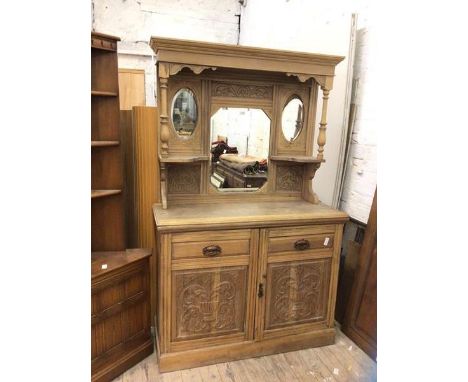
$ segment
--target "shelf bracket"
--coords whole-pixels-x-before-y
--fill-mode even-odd
[[[316,171],[317,171],[321,164],[320,162],[316,163],[306,163],[304,167],[303,193],[302,194],[303,199],[313,204],[318,204],[320,201],[317,195],[313,190],[313,179],[315,175]]]

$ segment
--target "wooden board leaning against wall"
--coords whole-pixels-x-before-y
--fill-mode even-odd
[[[160,196],[159,163],[157,155],[158,145],[157,138],[158,121],[159,117],[157,107],[135,106],[132,111],[121,110],[122,121],[126,122],[127,126],[122,126],[125,132],[125,154],[127,182],[127,190],[126,194],[128,203],[127,213],[129,248],[153,248],[153,255],[150,260],[151,274],[151,295],[155,296],[156,290],[154,249],[156,245],[154,231],[154,224],[152,214],[152,204],[160,202]],[[153,319],[155,313],[154,298],[151,297],[151,310]]]
[[[124,140],[126,182],[127,216],[127,228],[128,244],[130,248],[135,247],[154,248],[155,242],[152,212],[152,204],[160,202],[159,164],[157,155],[158,147],[157,131],[159,123],[159,115],[156,107],[145,107],[145,75],[144,70],[129,69],[119,68],[119,87],[122,95],[120,105],[122,135]],[[152,256],[150,263],[152,271],[151,293],[154,297],[155,289],[154,270],[155,262]],[[152,297],[151,309],[153,318],[155,313],[154,298]]]

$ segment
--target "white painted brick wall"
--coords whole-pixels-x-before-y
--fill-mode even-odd
[[[368,28],[362,28],[357,31],[355,60],[354,65],[354,79],[359,81],[356,93],[353,101],[357,106],[357,110],[345,176],[340,208],[347,212],[351,217],[366,224],[367,222],[377,181],[377,127],[374,121],[374,111],[369,107],[370,91],[373,79],[369,48],[369,34],[373,32]]]
[[[317,172],[314,181],[314,190],[325,204],[332,205],[334,201],[338,202],[338,195],[337,178],[339,174],[340,158],[345,128],[344,122],[347,118],[346,96],[348,69],[348,58],[352,17],[349,5],[338,9],[329,2],[317,0],[247,0],[247,6],[242,11],[240,41],[241,45],[248,45],[276,49],[283,49],[345,56],[346,57],[336,68],[333,89],[330,94],[328,113],[327,138],[324,154],[326,161]],[[315,124],[315,136],[313,144],[314,156],[317,152],[317,138],[322,100],[319,98],[317,120]]]
[[[156,105],[155,92],[155,64],[152,49],[147,45],[151,36],[157,36],[236,44],[238,39],[238,19],[235,15],[240,13],[240,3],[236,0],[127,0],[92,0],[93,18],[93,30],[104,33],[115,35],[121,38],[118,47],[119,68],[145,69],[146,102],[148,107]]]

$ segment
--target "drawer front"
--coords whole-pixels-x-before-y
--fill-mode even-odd
[[[224,230],[220,231],[210,231],[176,234],[172,235],[172,259],[178,259],[209,258],[216,258],[228,256],[249,255],[250,251],[251,230]]]
[[[142,266],[146,263],[144,263],[140,266],[132,269],[126,272],[112,276],[92,287],[92,315],[99,315],[120,304],[146,293],[148,288],[148,272],[147,267]]]
[[[325,225],[323,226],[307,226],[278,229],[273,229],[269,231],[268,240],[268,253],[271,254],[287,252],[299,252],[311,250],[317,250],[321,249],[325,250],[329,250],[333,249],[334,243],[334,239],[335,225]]]

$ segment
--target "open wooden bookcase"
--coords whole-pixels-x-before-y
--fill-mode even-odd
[[[120,142],[118,77],[117,52],[117,38],[100,34],[93,33],[91,49],[91,102],[92,108],[91,131],[91,170],[92,240],[92,251],[111,251],[124,250],[126,246],[125,233],[122,158]]]
[[[127,249],[125,213],[123,157],[119,116],[119,100],[117,44],[120,38],[98,33],[91,33],[91,212],[91,332],[92,382],[110,381],[154,351],[150,329],[150,260],[153,249]]]

